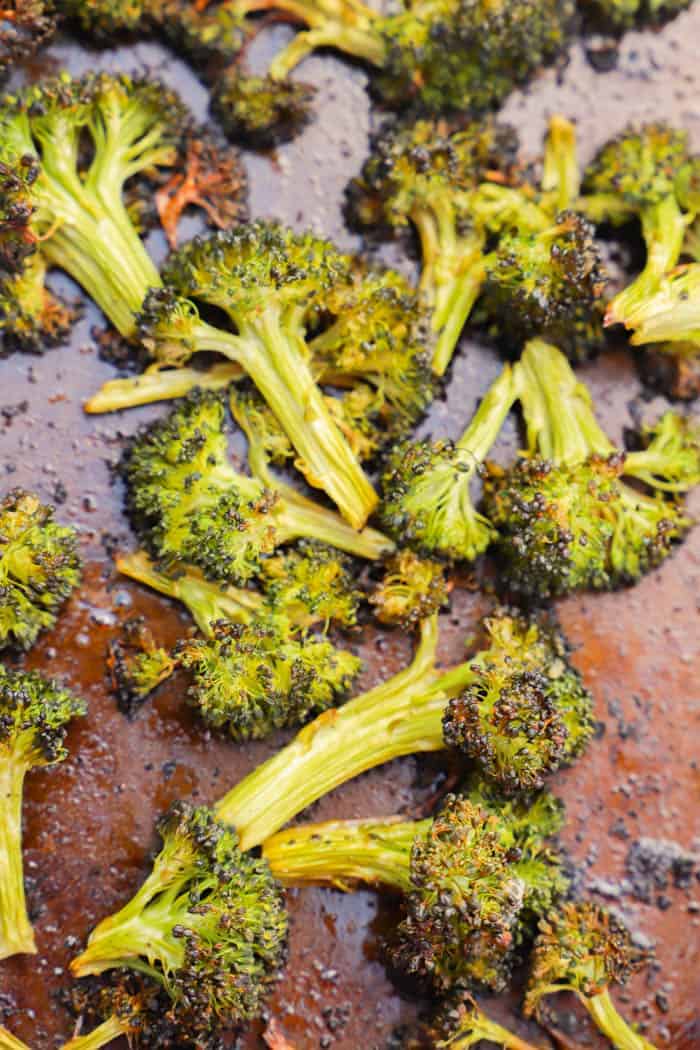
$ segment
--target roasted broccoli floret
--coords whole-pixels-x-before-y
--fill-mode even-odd
[[[255,76],[245,72],[238,64],[233,64],[215,80],[212,90],[212,109],[227,133],[234,139],[257,149],[268,149],[279,145],[295,137],[308,122],[311,116],[311,105],[315,96],[315,90],[311,85],[285,77]]]
[[[266,737],[277,729],[302,723],[342,700],[361,667],[361,660],[348,651],[336,648],[325,638],[292,631],[289,621],[280,615],[257,619],[248,625],[223,621],[213,626],[213,638],[182,640],[175,649],[175,658],[178,664],[191,672],[193,680],[187,698],[207,724],[217,729],[224,728],[235,741]]]
[[[65,303],[48,289],[45,282],[47,268],[45,260],[36,252],[25,260],[18,272],[0,273],[0,356],[4,356],[16,349],[32,353],[41,353],[44,349],[59,344],[65,340],[79,312],[75,307]]]
[[[298,545],[262,561],[260,582],[264,590],[267,605],[285,616],[298,626],[308,627],[316,623],[326,625],[332,623],[345,628],[355,628],[361,594],[354,582],[351,560],[330,547],[311,541],[301,541]]]
[[[511,368],[506,366],[487,392],[467,429],[458,441],[424,439],[420,441],[399,443],[389,456],[381,478],[383,498],[380,510],[381,521],[389,533],[398,540],[428,554],[438,554],[448,558],[472,561],[488,547],[494,538],[495,531],[488,518],[477,511],[472,501],[471,483],[480,470],[499,433],[505,419],[518,394],[516,377]]]
[[[332,821],[324,824],[296,826],[265,841],[263,853],[274,875],[286,884],[324,883],[346,889],[359,881],[392,887],[404,893],[405,916],[388,944],[388,959],[393,968],[416,977],[441,994],[460,984],[484,977],[487,984],[499,986],[503,981],[502,967],[512,941],[512,930],[522,905],[524,886],[511,865],[509,851],[500,844],[499,818],[460,796],[448,796],[438,817],[422,821]],[[485,955],[490,959],[494,973],[485,974]]]
[[[526,1015],[537,1014],[541,1008],[542,1000],[552,993],[563,991],[574,992],[600,1030],[614,1046],[632,1050],[654,1050],[653,1045],[628,1025],[616,1010],[609,991],[614,983],[624,984],[633,973],[647,965],[650,958],[649,952],[635,946],[629,932],[620,919],[599,905],[584,901],[566,903],[540,921],[540,931],[535,944],[524,1007]]]
[[[646,262],[642,273],[608,304],[605,325],[625,324],[636,308],[657,290],[660,279],[674,267],[679,259],[688,222],[682,200],[682,192],[690,160],[686,133],[662,124],[649,124],[638,128],[630,127],[604,146],[586,170],[583,183],[584,193],[579,205],[593,221],[621,224],[636,218],[640,223],[646,249]]]
[[[0,11],[0,81],[6,74],[11,72],[17,63],[30,57],[51,38],[55,30],[56,23],[52,0],[4,0],[3,7]]]
[[[121,34],[144,29],[148,24],[151,0],[99,0],[56,0],[57,7],[61,14],[76,24],[82,30],[101,41],[111,42]],[[187,7],[186,2],[181,7]]]
[[[202,1029],[222,1023],[236,1024],[257,1017],[273,986],[285,955],[287,920],[282,893],[265,862],[241,851],[235,831],[220,823],[209,809],[176,802],[161,820],[158,828],[163,844],[152,871],[133,899],[117,914],[94,929],[83,953],[71,962],[71,970],[78,977],[123,967],[132,968],[161,982],[175,1006],[197,1016]]]
[[[600,28],[620,33],[633,28],[656,27],[675,17],[681,12],[689,8],[694,0],[581,0],[580,6],[594,28]]]
[[[21,489],[14,489],[0,501],[0,647],[14,644],[26,649],[33,644],[41,630],[50,628],[55,622],[58,611],[80,580],[80,563],[77,535],[73,527],[60,525],[54,521],[53,508],[42,503],[36,495]]]
[[[214,580],[244,582],[259,573],[261,559],[278,546],[297,538],[312,538],[365,558],[376,558],[392,547],[389,540],[371,529],[357,533],[336,514],[300,497],[290,497],[286,486],[270,488],[257,479],[237,472],[229,462],[224,406],[219,395],[202,391],[192,394],[166,417],[157,421],[136,434],[121,465],[128,485],[127,504],[136,528],[155,555],[167,562],[186,561],[198,566]]]
[[[420,558],[410,550],[401,550],[387,562],[385,576],[371,593],[369,600],[375,616],[380,623],[412,628],[448,604],[450,586],[445,577],[443,564],[432,560]]]
[[[36,952],[33,931],[27,913],[25,898],[22,859],[22,801],[24,778],[32,768],[51,766],[64,760],[69,755],[64,743],[68,724],[73,718],[85,715],[87,705],[66,690],[35,672],[19,672],[0,667],[0,959],[17,954],[32,954]]]
[[[471,995],[460,992],[446,1002],[439,1011],[436,1019],[431,1026],[431,1033],[434,1037],[436,1050],[468,1050],[469,1047],[478,1046],[483,1042],[492,1043],[508,1050],[537,1050],[533,1046],[490,1018]]]
[[[164,364],[181,364],[194,353],[205,350],[217,352],[238,363],[251,378],[296,448],[298,465],[310,483],[325,490],[351,524],[360,529],[377,503],[376,494],[331,416],[315,380],[305,340],[309,330],[324,309],[330,288],[350,278],[349,263],[331,244],[310,234],[299,234],[265,222],[256,222],[243,228],[195,240],[169,258],[162,275],[170,290],[149,295],[140,318],[139,334],[154,358]],[[236,335],[203,322],[192,299],[223,310],[237,330]]]
[[[690,440],[668,442],[660,435],[647,452],[627,453],[615,448],[596,422],[588,391],[576,378],[563,355],[553,347],[535,339],[527,345],[519,365],[519,388],[527,429],[528,452],[507,470],[492,465],[485,480],[485,512],[497,530],[496,549],[502,560],[505,583],[514,591],[541,599],[583,588],[603,589],[633,582],[664,560],[692,525],[677,499],[667,498],[662,491],[685,492],[697,482],[697,447],[689,430]],[[623,477],[641,480],[652,490],[649,494],[625,483]],[[664,425],[672,430],[681,426],[671,418]]]
[[[112,688],[116,695],[119,707],[125,714],[132,715],[152,692],[175,672],[176,662],[169,650],[156,644],[152,633],[142,617],[136,617],[123,623],[121,636],[111,642],[108,650],[107,665],[110,675]]]

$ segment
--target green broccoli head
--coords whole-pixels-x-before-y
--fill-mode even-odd
[[[117,3],[112,0],[59,0],[59,8],[62,14],[76,23],[79,28],[101,41],[110,42],[123,33],[143,29],[148,20],[150,5],[149,0],[121,0]]]
[[[346,628],[355,627],[361,594],[354,582],[351,559],[323,544],[311,541],[300,541],[296,546],[264,560],[261,567],[261,581],[270,610],[283,615],[299,626],[310,626],[315,623],[327,625],[333,623]]]
[[[134,617],[123,624],[120,637],[111,641],[108,650],[107,663],[113,691],[116,695],[119,708],[127,715],[133,715],[150,693],[174,673],[176,663],[169,651],[157,645],[151,632],[142,617]]]
[[[56,20],[53,5],[49,0],[7,0],[0,15],[0,78],[12,71],[16,64],[30,57],[52,37],[56,27]]]
[[[603,146],[585,172],[583,185],[584,193],[593,198],[592,202],[583,201],[589,207],[593,206],[592,217],[614,221],[624,220],[646,208],[676,194],[677,183],[685,169],[688,159],[688,139],[686,133],[663,123],[651,123],[639,127],[631,126]],[[599,198],[602,211],[598,217],[594,214],[596,197]],[[607,198],[612,210],[606,215],[604,207]]]
[[[405,629],[412,628],[447,605],[450,587],[445,577],[444,567],[441,563],[428,559],[422,559],[410,550],[401,550],[387,562],[385,576],[372,592],[369,600],[375,616],[380,623],[400,626]]]
[[[188,699],[208,725],[219,729],[224,728],[236,740],[259,739],[267,736],[277,729],[302,723],[310,717],[338,703],[344,696],[361,666],[360,660],[348,651],[337,649],[327,640],[313,635],[293,633],[286,618],[272,617],[257,619],[246,625],[223,622],[213,625],[213,638],[184,641],[177,646],[176,657],[179,664],[192,672],[194,682],[188,691]]]
[[[243,13],[237,10],[237,5],[224,0],[214,3],[188,0],[149,0],[149,14],[151,19],[175,48],[186,56],[195,68],[203,68],[203,64],[212,62],[231,61],[239,54],[249,34],[250,28]]]
[[[573,360],[582,360],[598,352],[603,342],[604,294],[606,279],[592,225],[579,214],[569,211],[558,214],[553,226],[541,232],[513,231],[504,233],[488,259],[482,306],[493,321],[500,342],[510,350],[519,349],[528,338],[538,335],[554,343]]]
[[[693,0],[584,0],[583,7],[584,13],[590,17],[593,26],[621,33],[636,27],[643,28],[649,26],[655,27],[675,17],[690,6]]]
[[[39,252],[35,252],[26,258],[18,271],[11,273],[0,273],[0,357],[17,349],[31,353],[41,353],[47,348],[59,344],[65,340],[79,314],[78,308],[64,302],[46,287],[45,280],[47,267],[45,261]]]
[[[405,0],[396,11],[378,22],[377,29],[382,39],[385,55],[381,68],[371,81],[377,95],[390,104],[404,106],[411,100],[419,102],[422,108],[437,112],[453,109],[477,112],[493,108],[518,84],[524,82],[539,68],[552,60],[565,46],[575,6],[568,0],[448,0],[409,2]]]
[[[182,1008],[197,1018],[203,1030],[225,1023],[236,1024],[257,1017],[276,980],[285,956],[287,918],[281,891],[264,861],[240,850],[235,831],[217,821],[210,810],[180,802],[173,805],[160,822],[158,828],[163,844],[151,874],[129,904],[93,931],[85,951],[70,965],[76,977],[123,967],[132,968],[161,982],[176,1008]]]
[[[293,138],[310,120],[315,91],[313,86],[287,77],[255,76],[245,73],[236,65],[230,65],[213,85],[212,108],[230,138],[258,149],[273,148]]]
[[[40,631],[53,626],[59,609],[79,582],[80,574],[77,534],[72,527],[59,525],[53,519],[53,508],[42,503],[35,494],[16,488],[6,495],[0,503],[0,645],[16,644],[25,649],[32,645]]]
[[[508,793],[536,790],[541,787],[546,776],[578,756],[584,749],[593,733],[592,700],[578,673],[569,663],[567,645],[562,635],[553,625],[500,609],[483,621],[487,640],[472,663],[477,680],[461,694],[448,702],[443,719],[443,733],[446,744],[461,751],[478,763],[481,773]]]

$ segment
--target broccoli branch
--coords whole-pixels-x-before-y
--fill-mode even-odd
[[[22,862],[22,796],[24,779],[27,771],[26,762],[10,759],[0,762],[0,801],[1,805],[0,834],[0,960],[16,954],[33,954],[37,952],[33,931],[27,913]]]
[[[1,1026],[0,1027],[0,1050],[29,1050],[25,1043],[24,1043],[13,1035],[8,1030]]]
[[[87,1034],[75,1036],[63,1046],[61,1050],[98,1050],[129,1032],[129,1026],[121,1021],[117,1016],[113,1015]]]
[[[100,414],[161,401],[173,400],[185,396],[194,389],[223,390],[242,376],[242,369],[232,361],[212,365],[207,370],[185,367],[166,369],[153,366],[141,375],[107,381],[98,392],[84,403],[83,408],[88,414]]]

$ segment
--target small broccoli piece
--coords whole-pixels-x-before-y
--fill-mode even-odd
[[[583,0],[581,7],[593,26],[619,33],[635,28],[656,27],[674,18],[683,11],[689,8],[694,0]]]
[[[300,723],[343,699],[362,662],[350,652],[336,648],[326,639],[308,633],[296,634],[284,618],[271,616],[246,625],[222,622],[213,626],[213,638],[188,640],[178,643],[175,653],[178,664],[192,673],[193,682],[188,691],[188,700],[209,726],[224,730],[236,741],[264,738],[275,730]]]
[[[107,662],[112,688],[116,695],[120,710],[130,716],[134,714],[146,698],[164,681],[175,672],[176,661],[167,649],[157,645],[151,632],[145,623],[143,617],[136,617],[123,623],[121,636],[109,643]]]
[[[56,21],[51,0],[4,0],[0,16],[0,79],[15,68],[16,64],[30,57],[52,37],[56,26]]]
[[[519,386],[528,434],[528,452],[507,470],[491,465],[484,484],[485,511],[497,531],[496,549],[502,559],[506,585],[518,593],[544,598],[583,588],[603,589],[631,583],[663,561],[692,525],[678,501],[664,496],[664,488],[688,489],[696,480],[686,457],[692,446],[659,438],[647,455],[617,451],[594,419],[589,391],[578,381],[563,355],[547,344],[535,339],[528,344],[519,363]],[[623,477],[638,478],[652,487],[651,495],[624,484]]]
[[[206,369],[187,367],[168,369],[152,369],[138,375],[107,381],[96,394],[83,404],[83,410],[91,415],[183,397],[197,388],[213,390],[225,390],[233,382],[241,378],[242,372],[237,364],[225,361],[211,365]]]
[[[381,521],[389,533],[400,541],[429,554],[438,554],[450,558],[471,561],[486,550],[496,535],[491,522],[474,508],[471,495],[471,485],[496,439],[506,417],[518,394],[516,378],[511,368],[506,366],[487,392],[467,429],[457,443],[448,440],[408,442],[399,444],[388,457],[381,480],[383,499],[380,510]]]
[[[21,1041],[5,1028],[0,1025],[0,1050],[29,1050],[26,1044]]]
[[[405,629],[410,629],[448,604],[450,585],[445,578],[443,565],[436,561],[420,558],[411,551],[402,549],[388,561],[384,577],[371,593],[369,600],[376,618],[380,623],[400,626]]]
[[[360,529],[376,505],[377,496],[328,411],[324,398],[315,382],[304,336],[322,312],[329,289],[344,279],[350,280],[348,261],[328,242],[260,221],[242,228],[195,240],[171,257],[164,270],[164,279],[178,295],[190,297],[225,311],[237,330],[237,335],[204,323],[193,302],[158,293],[149,296],[140,319],[140,336],[156,360],[164,364],[181,364],[194,352],[208,350],[220,353],[241,365],[258,389],[296,448],[298,465],[311,485],[325,490],[351,524]]]
[[[296,546],[264,560],[261,567],[261,582],[270,611],[281,613],[299,627],[308,627],[315,623],[326,625],[333,623],[346,628],[357,627],[357,616],[361,593],[357,588],[353,577],[351,560],[330,547],[311,541],[302,541]]]
[[[648,964],[650,954],[635,946],[628,930],[618,918],[599,905],[584,901],[567,903],[540,921],[540,931],[533,950],[531,972],[525,998],[524,1009],[527,1016],[539,1013],[543,999],[553,992],[572,991],[586,1008],[597,1026],[613,1045],[628,1050],[654,1050],[653,1044],[631,1029],[617,1011],[609,993],[610,986],[617,983],[624,984],[632,974]]]
[[[642,273],[609,303],[605,320],[606,325],[627,324],[628,317],[656,291],[659,280],[675,266],[679,259],[688,222],[680,197],[689,162],[687,135],[664,124],[650,124],[638,128],[630,127],[604,146],[586,170],[583,185],[584,195],[578,204],[593,221],[620,224],[636,218],[640,221],[646,249],[646,263]]]
[[[0,356],[4,356],[16,349],[32,353],[41,353],[44,349],[63,343],[80,312],[75,307],[63,302],[46,287],[45,280],[47,267],[40,254],[34,253],[27,258],[19,271],[8,274],[0,274]]]
[[[51,766],[64,760],[69,755],[64,743],[68,724],[72,719],[86,714],[86,704],[66,690],[35,672],[19,672],[0,667],[0,959],[17,954],[35,954],[36,949],[32,927],[27,914],[24,887],[22,857],[22,796],[25,776],[33,768]]]
[[[147,28],[150,4],[150,0],[120,0],[116,3],[112,0],[56,0],[58,10],[63,16],[72,21],[84,32],[102,42],[113,42],[114,38],[126,33],[132,33]]]
[[[461,992],[454,1001],[448,1001],[439,1012],[436,1023],[432,1026],[438,1040],[435,1044],[436,1050],[467,1050],[484,1042],[496,1044],[506,1050],[537,1050],[533,1046],[490,1018],[472,996]]]
[[[163,843],[151,872],[133,899],[118,914],[94,928],[85,951],[71,962],[71,971],[78,977],[122,967],[132,968],[161,982],[174,1004],[195,1015],[203,1029],[222,1023],[236,1024],[258,1016],[284,962],[287,922],[282,893],[265,862],[241,851],[235,831],[218,822],[210,810],[175,802],[157,827]]]
[[[60,608],[80,581],[80,564],[77,535],[72,527],[59,525],[54,520],[52,507],[43,504],[35,494],[15,488],[0,501],[0,647],[15,644],[27,650],[34,642],[40,631],[52,627]]]
[[[185,55],[196,72],[209,82],[212,68],[218,69],[222,63],[236,59],[249,38],[253,27],[249,25],[238,3],[224,0],[214,3],[200,0],[149,0],[150,18],[156,27],[176,49]]]
[[[260,559],[280,545],[297,538],[313,538],[362,557],[376,558],[392,546],[384,537],[370,529],[358,533],[335,514],[302,498],[289,498],[286,487],[267,488],[261,481],[237,472],[229,462],[223,402],[215,393],[199,391],[191,395],[166,417],[146,427],[135,436],[121,466],[128,485],[127,505],[137,530],[149,545],[152,552],[166,563],[191,562],[215,580],[245,582],[260,572]]]
[[[230,137],[256,149],[270,149],[294,138],[310,120],[312,103],[316,93],[314,86],[285,77],[255,76],[243,72],[238,65],[232,65],[215,81],[212,91],[212,110]]]

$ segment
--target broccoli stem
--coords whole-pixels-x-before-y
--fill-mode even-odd
[[[162,573],[144,551],[140,551],[129,554],[118,555],[114,562],[119,572],[149,587],[162,594],[182,602],[187,606],[201,631],[209,637],[212,633],[212,624],[223,618],[236,622],[248,623],[263,610],[264,602],[262,596],[253,591],[231,586],[221,586],[210,583],[196,567],[187,565],[172,575]]]
[[[542,190],[547,196],[551,194],[556,211],[561,211],[569,208],[578,200],[581,180],[577,154],[576,130],[573,124],[561,116],[555,115],[550,120],[544,151],[543,173],[541,185]]]
[[[0,765],[0,960],[16,954],[35,954],[37,950],[32,927],[27,914],[24,885],[22,857],[22,798],[26,764],[11,758],[5,758]]]
[[[233,335],[199,321],[193,328],[192,338],[196,351],[209,350],[217,352],[240,364],[253,381],[290,439],[299,456],[297,463],[310,485],[325,490],[354,529],[361,529],[377,504],[379,498],[332,417],[321,392],[315,382],[309,364],[309,354],[303,339],[285,331],[283,318],[275,306],[270,306],[253,319],[238,322],[239,334]],[[327,537],[316,537],[364,557],[377,556],[339,543]]]
[[[84,1035],[75,1036],[64,1045],[60,1050],[97,1050],[126,1034],[127,1029],[122,1021],[116,1016],[111,1016],[91,1032]]]
[[[338,709],[328,710],[303,729],[292,742],[245,778],[216,805],[218,819],[237,827],[242,849],[249,849],[261,843],[314,801],[341,784],[369,769],[404,755],[442,749],[444,745],[442,723],[446,702],[474,680],[476,674],[471,661],[438,676],[434,665],[437,636],[437,616],[421,622],[421,640],[415,659],[409,668]]]
[[[688,219],[679,206],[674,196],[669,196],[642,211],[641,218],[642,232],[646,248],[646,263],[640,275],[609,303],[605,317],[605,326],[619,323],[627,326],[638,308],[643,310],[647,299],[657,291],[660,281],[676,265],[681,254],[688,223]]]
[[[529,451],[561,465],[573,465],[583,462],[592,454],[610,455],[615,449],[595,419],[590,393],[584,385],[578,381],[566,357],[555,347],[540,340],[531,340],[527,345],[516,368],[518,389],[524,413]]]
[[[506,365],[497,378],[488,389],[471,421],[461,437],[456,443],[456,448],[468,453],[470,462],[473,466],[472,474],[485,459],[496,440],[506,418],[518,395],[518,373]]]
[[[533,1046],[488,1017],[474,1004],[467,1020],[468,1031],[459,1032],[451,1038],[437,1045],[442,1050],[465,1050],[469,1047],[479,1044],[483,1041],[491,1042],[507,1050],[537,1050]]]
[[[700,265],[694,263],[677,269],[662,279],[654,290],[626,319],[627,327],[634,331],[630,341],[634,345],[644,345],[650,343],[683,343],[693,345],[695,354],[700,353]],[[676,348],[671,346],[670,351],[674,352]]]
[[[598,1028],[610,1041],[617,1050],[656,1050],[653,1044],[631,1028],[618,1012],[614,1005],[607,989],[590,997],[579,994],[579,998],[585,1006]]]
[[[288,886],[315,884],[332,886],[342,890],[351,890],[354,883],[380,884],[407,893],[411,891],[410,860],[412,845],[416,838],[428,830],[433,821],[409,822],[396,817],[380,821],[331,821],[326,823],[297,826],[279,833],[266,840],[263,847],[263,854],[276,878]]]
[[[0,1027],[0,1050],[29,1050],[28,1046],[13,1035],[8,1030],[1,1026]]]
[[[185,367],[169,369],[152,368],[140,375],[107,381],[82,407],[88,414],[99,414],[183,397],[196,388],[215,390],[224,389],[241,377],[242,372],[239,366],[231,361],[212,365],[206,370]]]

